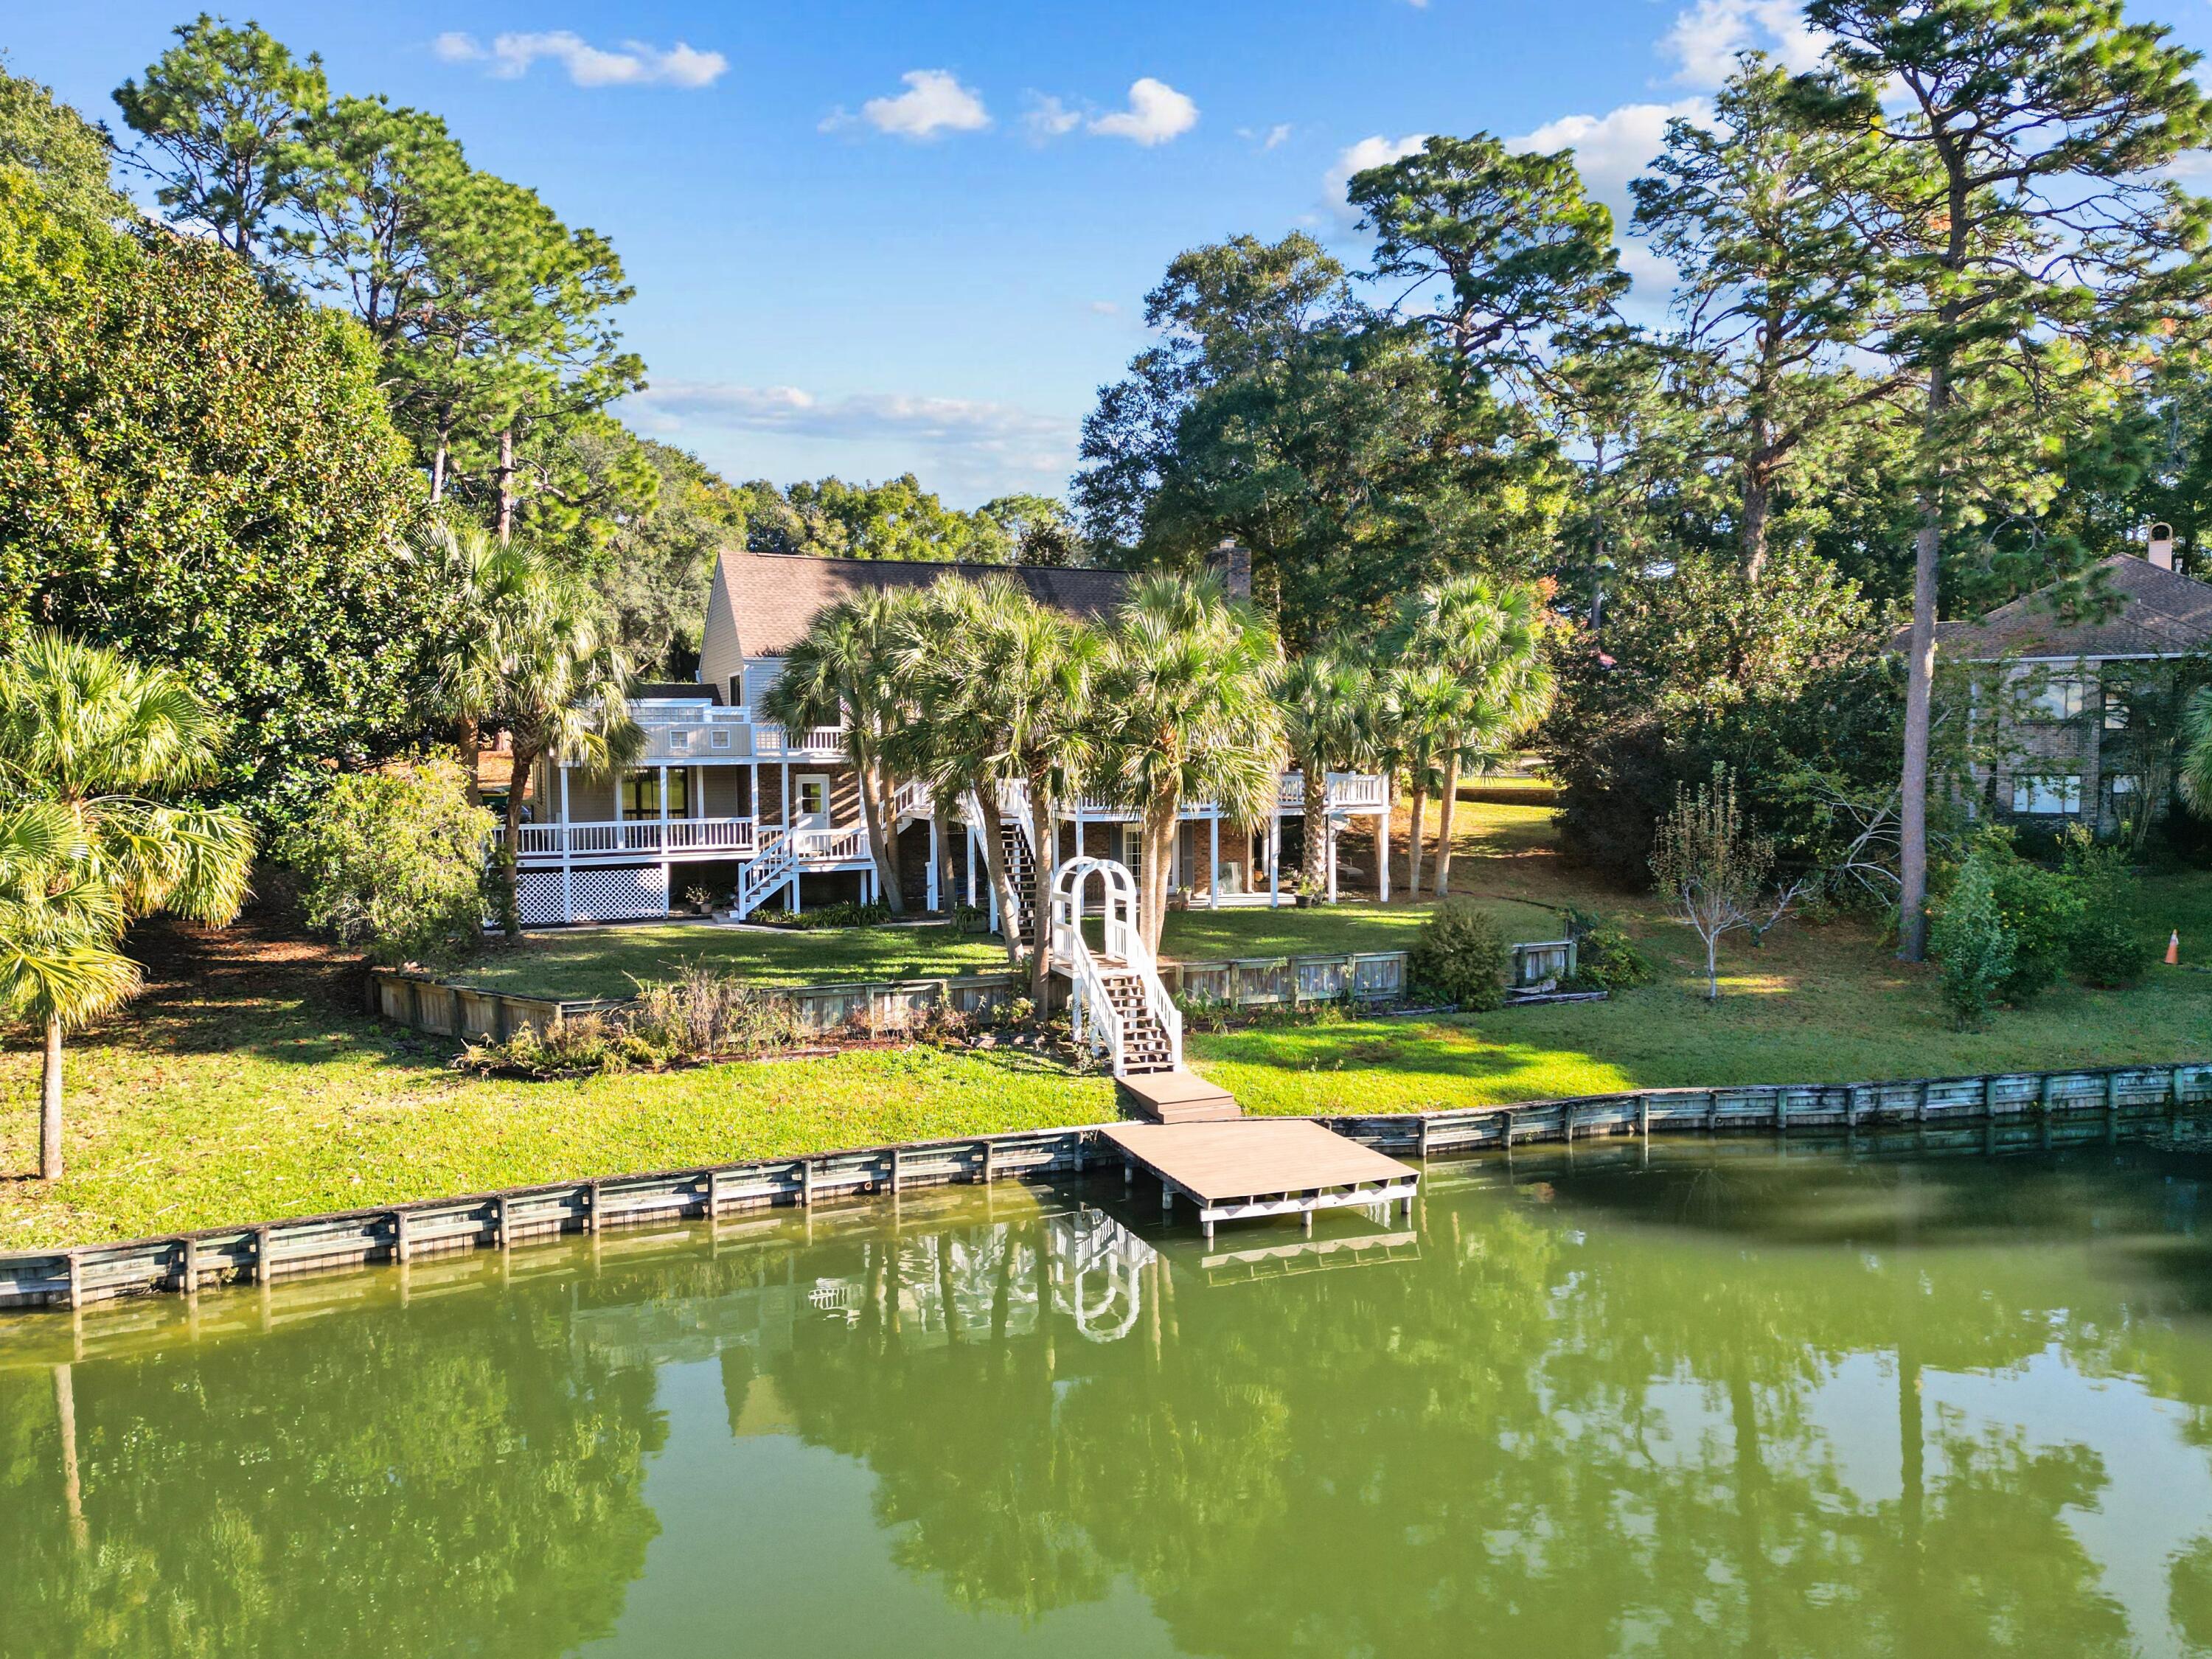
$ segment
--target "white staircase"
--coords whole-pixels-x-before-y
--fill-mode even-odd
[[[1109,1060],[1117,1079],[1179,1072],[1183,1065],[1182,1020],[1138,929],[1136,883],[1127,867],[1113,860],[1077,856],[1055,868],[1051,888],[1050,965],[1069,975],[1074,1036]],[[1102,943],[1095,951],[1085,936],[1083,924],[1086,887],[1094,876],[1103,884]]]
[[[757,848],[754,858],[741,866],[734,897],[733,915],[743,921],[787,886],[799,862],[799,851],[794,831],[787,826]]]

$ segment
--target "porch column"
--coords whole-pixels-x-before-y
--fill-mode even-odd
[[[1218,909],[1220,878],[1219,844],[1219,811],[1218,805],[1209,815],[1209,888],[1207,908]]]
[[[975,825],[972,821],[966,823],[966,903],[971,909],[975,907],[978,898],[976,863],[978,854],[978,836]]]
[[[1333,817],[1324,813],[1324,832],[1327,836],[1326,857],[1328,901],[1333,904],[1338,901],[1338,826]]]
[[[1087,821],[1082,788],[1079,784],[1075,787],[1075,843],[1073,856],[1079,859],[1085,855]]]
[[[929,819],[929,848],[926,884],[926,908],[933,913],[940,909],[939,876],[940,850],[937,814],[933,811]]]
[[[1377,813],[1374,818],[1377,860],[1378,902],[1388,904],[1390,896],[1389,872],[1388,853],[1388,818],[1386,814]]]
[[[564,923],[574,921],[572,901],[572,856],[571,833],[569,830],[569,769],[565,764],[558,768],[560,777],[559,830],[562,854],[561,884],[562,918]]]
[[[663,879],[663,890],[672,901],[668,829],[669,782],[670,768],[664,764],[659,767],[658,811],[658,848],[659,857],[659,868]],[[672,911],[674,906],[672,902],[667,908]]]
[[[1272,813],[1269,823],[1266,848],[1269,888],[1269,904],[1271,908],[1280,907],[1279,868],[1281,815],[1279,802]]]

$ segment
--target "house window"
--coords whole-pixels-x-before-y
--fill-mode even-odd
[[[2023,667],[2014,670],[2012,682],[2014,691],[2024,699],[2024,716],[2029,720],[2045,723],[2069,720],[2081,715],[2096,682],[2078,675],[2054,673],[2035,667]]]
[[[2047,816],[2077,814],[2081,807],[2081,778],[2077,775],[2017,775],[2013,781],[2013,811],[2018,814]]]
[[[741,672],[729,676],[727,693],[730,705],[734,708],[742,706],[744,702],[744,677]]]
[[[1141,826],[1123,824],[1121,830],[1120,861],[1135,876],[1141,877],[1143,842]]]
[[[2123,688],[2107,686],[2105,690],[2103,709],[2103,729],[2108,732],[2121,732],[2128,730],[2131,725],[2132,712],[2128,695]]]
[[[661,816],[659,787],[661,774],[659,769],[642,769],[628,773],[621,787],[623,815],[626,821],[655,819]],[[677,768],[667,770],[668,817],[681,817],[688,815],[688,769]]]

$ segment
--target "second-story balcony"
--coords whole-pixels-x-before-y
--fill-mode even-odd
[[[731,708],[698,702],[640,701],[630,711],[647,738],[640,765],[836,760],[845,753],[842,726],[818,726],[793,731],[778,723],[755,718],[750,708]]]

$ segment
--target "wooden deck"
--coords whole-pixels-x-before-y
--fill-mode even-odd
[[[1139,1114],[1162,1124],[1222,1121],[1241,1117],[1241,1109],[1226,1091],[1182,1066],[1170,1072],[1133,1075],[1120,1079],[1120,1087],[1130,1103]]]
[[[1140,1167],[1161,1182],[1163,1210],[1170,1210],[1178,1192],[1197,1206],[1206,1241],[1212,1243],[1217,1221],[1298,1214],[1310,1234],[1314,1214],[1322,1208],[1404,1204],[1409,1218],[1419,1177],[1418,1170],[1307,1120],[1237,1120],[1231,1121],[1115,1125],[1104,1136],[1121,1152],[1130,1182]]]

